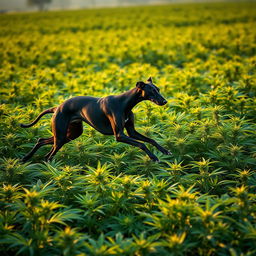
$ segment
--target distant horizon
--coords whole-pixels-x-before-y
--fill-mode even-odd
[[[225,2],[244,2],[243,0],[91,0],[87,1],[83,0],[52,0],[51,4],[46,4],[46,10],[52,11],[55,10],[68,10],[92,8],[111,7],[131,6],[142,5],[173,4],[184,3],[194,3]],[[19,12],[34,11],[38,11],[37,6],[29,6],[27,0],[0,0],[0,12],[4,13],[7,12]],[[254,0],[249,0],[245,2],[249,2],[254,2]]]

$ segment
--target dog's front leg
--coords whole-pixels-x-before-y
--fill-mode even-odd
[[[132,145],[141,149],[154,161],[158,162],[159,161],[157,157],[146,147],[146,145],[124,134],[123,129],[124,129],[123,122],[123,121],[120,117],[120,120],[114,116],[111,116],[109,117],[112,128],[117,141]]]
[[[119,132],[119,133],[115,135],[117,141],[125,143],[138,147],[144,151],[152,160],[157,162],[159,161],[157,157],[146,147],[146,145],[133,139],[130,137],[126,136],[123,132]]]
[[[138,140],[150,143],[151,144],[157,148],[160,151],[164,154],[169,155],[171,155],[171,152],[164,148],[156,142],[156,141],[141,134],[135,130],[134,121],[134,115],[131,111],[130,113],[127,122],[125,123],[125,127],[129,136],[137,140]]]

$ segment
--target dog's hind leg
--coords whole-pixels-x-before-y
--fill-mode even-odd
[[[59,112],[52,121],[52,129],[54,136],[54,144],[51,150],[47,155],[46,161],[50,161],[53,157],[67,141],[67,132],[69,123],[69,119]]]
[[[78,122],[73,122],[69,124],[67,132],[67,137],[68,141],[74,140],[75,139],[79,137],[83,132],[83,128],[82,121],[76,121]]]
[[[49,161],[49,157],[53,151],[54,150],[54,146],[53,146],[50,151],[49,151],[45,157],[45,161]]]
[[[25,156],[23,157],[22,161],[25,162],[29,160],[35,153],[39,148],[45,145],[52,144],[53,144],[54,140],[54,138],[52,137],[48,138],[39,138],[37,142],[30,152]]]
[[[51,160],[52,158],[58,151],[63,145],[79,137],[83,132],[83,127],[82,122],[79,121],[79,122],[70,123],[67,130],[65,141],[61,141],[63,142],[59,144],[55,146],[55,145],[53,146],[51,150],[45,157],[47,161]]]

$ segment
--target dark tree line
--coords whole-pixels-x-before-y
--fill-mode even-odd
[[[28,4],[28,5],[33,6],[37,6],[40,11],[46,10],[47,3],[48,4],[49,4],[53,1],[51,0],[27,0]]]

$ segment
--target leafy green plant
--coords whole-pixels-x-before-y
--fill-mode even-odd
[[[255,2],[240,2],[233,3],[213,3],[179,4],[120,8],[30,13],[13,13],[0,15],[0,133],[0,255],[7,255],[165,255],[256,255],[255,241],[256,124],[255,28]],[[50,146],[41,147],[27,164],[19,160],[32,148],[38,139],[51,137],[50,115],[46,115],[34,126],[28,129],[20,129],[20,123],[30,122],[42,111],[50,107],[57,106],[70,97],[84,95],[99,97],[121,93],[134,87],[137,81],[144,80],[151,76],[169,103],[159,108],[151,102],[142,102],[134,108],[136,129],[141,133],[154,139],[161,145],[171,151],[173,155],[164,155],[151,145],[147,145],[161,161],[155,164],[139,149],[116,141],[114,137],[104,136],[84,122],[83,135],[62,147],[52,162],[44,162],[44,156],[50,151]]]

